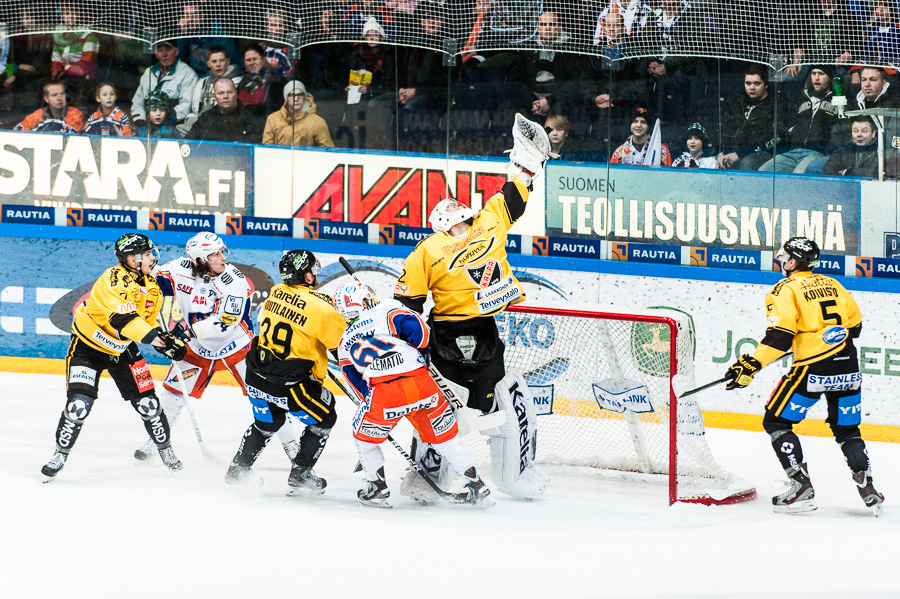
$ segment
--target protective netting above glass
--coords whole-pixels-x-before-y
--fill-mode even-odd
[[[152,42],[166,39],[219,36],[267,40],[297,49],[314,44],[361,41],[372,30],[390,44],[431,48],[450,55],[481,58],[479,52],[522,49],[601,55],[614,59],[635,56],[694,60],[698,57],[734,58],[770,64],[777,69],[796,64],[874,64],[890,66],[900,63],[898,0],[588,0],[545,1],[541,0],[363,0],[354,1],[310,0],[303,2],[268,0],[178,2],[163,0],[85,0],[77,2],[6,0],[0,8],[0,33],[4,25],[9,35],[84,29]]]

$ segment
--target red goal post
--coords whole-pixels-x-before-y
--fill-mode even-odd
[[[694,388],[693,365],[695,338],[691,316],[676,309],[660,308],[621,311],[595,306],[538,306],[518,305],[495,317],[505,348],[506,369],[517,369],[525,376],[533,395],[538,416],[537,463],[594,467],[657,480],[660,475],[668,476],[669,501],[720,504],[736,503],[756,499],[753,486],[722,468],[713,457],[706,441],[702,412],[693,397],[681,399],[675,393]]]

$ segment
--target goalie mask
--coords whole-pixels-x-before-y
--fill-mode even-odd
[[[359,316],[360,312],[373,306],[378,302],[372,289],[359,282],[353,281],[344,284],[335,291],[333,297],[333,306],[348,320],[354,320]]]
[[[435,232],[447,232],[455,225],[475,217],[477,213],[468,207],[451,198],[447,198],[438,203],[432,211],[429,217],[429,222]]]
[[[817,243],[811,239],[804,237],[793,237],[784,244],[782,251],[775,257],[783,264],[792,258],[796,261],[796,270],[810,270],[818,264],[820,252]],[[785,269],[785,274],[789,274]]]
[[[158,263],[160,255],[158,250],[147,236],[139,233],[127,233],[119,238],[115,243],[115,255],[120,264],[128,268],[127,261],[128,256],[134,255],[139,266],[143,263],[143,254],[149,251],[153,251],[153,262],[151,265],[151,270]]]
[[[305,279],[305,274],[308,272],[312,274],[314,278],[312,285],[313,287],[317,282],[317,275],[321,270],[321,266],[313,253],[307,250],[293,250],[286,253],[279,262],[279,271],[282,281],[288,285],[309,285]]]
[[[186,244],[186,253],[195,265],[199,265],[207,262],[209,256],[216,253],[221,250],[227,257],[228,249],[223,240],[217,234],[210,232],[201,232],[190,239]]]

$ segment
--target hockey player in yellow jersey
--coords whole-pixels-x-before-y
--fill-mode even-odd
[[[226,475],[226,481],[230,484],[253,481],[250,470],[271,437],[284,423],[288,412],[306,425],[299,441],[300,447],[294,459],[288,482],[291,494],[297,491],[324,492],[326,481],[317,476],[313,470],[336,420],[334,396],[322,384],[327,372],[327,351],[335,350],[346,327],[346,321],[334,307],[330,296],[315,291],[320,266],[313,253],[306,250],[292,250],[284,255],[279,264],[282,283],[272,288],[260,314],[260,330],[247,355],[246,389],[254,412],[254,422],[247,430]]]
[[[535,418],[533,404],[523,379],[505,375],[504,349],[494,317],[508,306],[525,301],[525,293],[507,261],[506,244],[509,229],[524,214],[533,178],[542,172],[549,153],[549,142],[545,130],[518,114],[513,129],[514,148],[511,152],[508,179],[500,191],[486,201],[483,208],[477,212],[453,199],[442,200],[431,212],[429,221],[435,232],[419,243],[405,261],[404,269],[395,286],[394,298],[422,314],[429,290],[435,303],[427,321],[433,333],[430,345],[433,364],[443,377],[460,386],[468,407],[485,414],[503,410],[507,413],[505,429],[497,432],[491,449],[506,457],[494,459],[494,479],[500,490],[521,498],[534,498],[543,493],[547,478],[531,468],[532,446]],[[414,451],[425,469],[434,475],[439,469],[439,456],[430,448],[416,445]]]
[[[763,426],[771,438],[774,450],[789,478],[789,489],[772,499],[777,512],[800,512],[815,510],[814,494],[799,438],[793,431],[793,425],[801,421],[823,395],[826,399],[828,411],[827,422],[840,446],[862,499],[876,515],[880,514],[884,496],[874,488],[869,460],[859,429],[861,418],[861,376],[856,349],[852,340],[860,335],[862,321],[859,308],[845,288],[833,278],[811,272],[819,258],[819,248],[813,240],[803,237],[794,237],[787,241],[778,257],[786,278],[778,282],[766,296],[767,332],[752,356],[744,355],[728,369],[728,390],[748,386],[755,373],[792,349],[794,356],[792,368],[781,380],[766,405]]]
[[[173,471],[183,467],[172,450],[168,422],[157,397],[149,369],[136,342],[149,344],[170,359],[179,361],[186,352],[184,344],[170,333],[156,328],[156,318],[161,306],[161,293],[153,275],[159,255],[151,240],[140,233],[127,233],[115,242],[115,253],[120,265],[107,269],[92,287],[90,297],[76,309],[72,330],[72,337],[66,358],[67,404],[61,415],[56,433],[56,450],[51,459],[41,470],[46,482],[53,480],[64,466],[71,450],[96,399],[100,376],[104,369],[108,372],[125,400],[129,401],[144,421],[145,428],[156,445],[164,464]]]

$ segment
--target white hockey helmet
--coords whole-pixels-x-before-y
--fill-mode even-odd
[[[202,260],[205,263],[210,255],[222,250],[226,256],[228,252],[228,249],[224,242],[219,236],[212,232],[200,232],[190,239],[186,244],[186,253],[195,264],[199,264],[198,260]]]
[[[477,213],[474,210],[452,198],[448,198],[439,202],[432,211],[429,217],[429,221],[434,231],[449,231],[453,226],[466,220],[475,217]]]
[[[352,320],[358,317],[361,311],[371,307],[377,303],[377,299],[372,289],[362,283],[356,281],[352,281],[343,284],[333,293],[333,305],[346,319]]]

